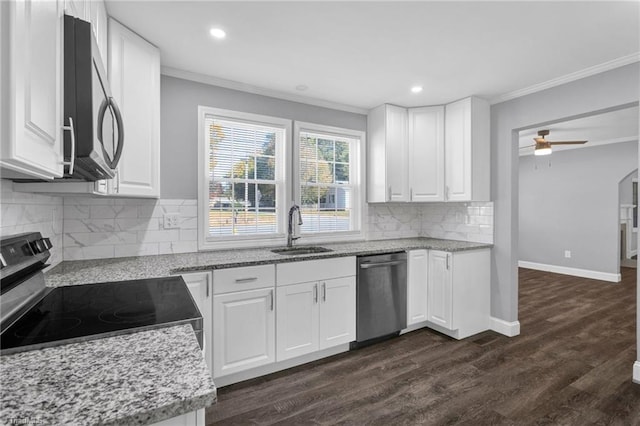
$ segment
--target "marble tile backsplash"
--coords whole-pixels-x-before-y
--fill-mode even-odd
[[[40,232],[43,236],[51,239],[54,248],[51,252],[51,256],[48,262],[53,265],[63,261],[63,198],[59,196],[49,196],[37,194],[14,192],[12,182],[5,179],[0,179],[0,198],[1,202],[0,215],[0,233],[1,237],[27,232]]]
[[[421,236],[484,243],[493,243],[493,202],[461,202],[459,203],[434,203],[424,204],[422,210],[422,221]]]
[[[191,252],[197,251],[197,199],[166,199],[162,200],[51,196],[16,192],[12,191],[12,182],[2,179],[0,183],[1,199],[0,235],[5,236],[22,232],[39,231],[52,239],[54,246],[50,263],[55,264],[63,260],[77,260]],[[486,243],[493,243],[493,202],[472,202],[468,203],[422,203],[412,204],[402,203],[370,204],[366,206],[363,221],[364,236],[368,240],[419,237],[441,238]],[[180,213],[180,229],[163,229],[163,215],[170,212]]]
[[[192,252],[197,251],[197,200],[169,199],[160,200],[75,197],[64,197],[63,243],[65,260],[74,260]],[[180,229],[163,229],[164,213],[180,213]]]
[[[368,211],[365,221],[365,235],[368,240],[414,237],[418,236],[449,239],[485,243],[493,243],[493,202],[461,202],[459,203],[424,203],[408,204],[404,203],[368,204]]]

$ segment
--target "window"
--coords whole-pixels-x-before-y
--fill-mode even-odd
[[[363,137],[362,133],[307,123],[295,123],[295,144],[294,151],[297,157],[296,187],[294,191],[296,201],[301,207],[303,222],[300,230],[302,234],[331,234],[360,232],[359,208],[362,201],[360,197],[360,176],[359,172],[360,144]]]
[[[291,133],[292,121],[284,119],[199,106],[200,145],[199,152],[198,240],[200,249],[254,247],[258,245],[281,245],[286,241],[288,211],[293,201],[301,207],[303,223],[296,231],[307,243],[328,240],[360,238],[360,207],[362,203],[360,185],[360,147],[365,133],[307,123],[295,123],[295,135]]]
[[[256,239],[282,239],[284,226],[282,222],[287,190],[285,186],[287,161],[285,157],[287,137],[290,133],[290,121],[269,117],[200,107],[201,136],[201,165],[202,169],[199,195],[199,210],[200,248],[215,248],[222,244],[229,247],[229,241],[237,241],[234,246],[253,245]]]

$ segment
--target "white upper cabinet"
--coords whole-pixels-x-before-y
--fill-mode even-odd
[[[490,161],[489,104],[482,99],[471,97],[445,106],[432,106],[407,109],[390,105],[383,105],[370,111],[368,118],[368,202],[419,202],[442,201],[488,201],[490,189]]]
[[[407,132],[407,110],[401,107],[385,104],[370,111],[368,118],[368,138],[367,147],[368,165],[367,172],[368,176],[367,197],[367,202],[400,202],[409,201],[409,191],[407,167],[408,159]]]
[[[440,106],[429,107],[413,108],[408,109],[409,133],[408,143],[409,147],[409,172],[410,200],[415,202],[444,201],[444,107]]]
[[[474,97],[470,97],[445,106],[445,200],[450,201],[490,201],[490,108],[487,101]]]
[[[160,176],[159,172],[160,154],[160,54],[157,48],[113,19],[109,19],[109,78],[113,97],[120,108],[124,124],[124,143],[123,152],[117,167],[117,174],[112,183],[111,194],[123,196],[160,198]]]
[[[2,64],[0,74],[0,127],[2,142],[0,146],[0,166],[3,176],[11,178],[29,177],[49,179],[63,176],[62,101],[62,29],[63,4],[59,1],[12,1],[0,3],[0,22],[1,32],[0,55]]]
[[[106,7],[104,1],[98,0],[91,0],[88,5],[89,11],[89,16],[92,27],[98,46],[105,69],[108,69],[108,17]]]

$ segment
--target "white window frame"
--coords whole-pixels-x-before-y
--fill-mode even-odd
[[[339,231],[319,233],[297,233],[301,238],[297,244],[318,244],[342,241],[364,240],[363,218],[363,207],[365,203],[364,194],[366,194],[365,181],[364,177],[366,172],[365,167],[364,149],[366,145],[366,132],[312,123],[295,121],[294,125],[293,138],[293,157],[291,174],[292,178],[292,194],[296,204],[300,205],[300,201],[299,145],[300,133],[305,132],[325,134],[331,136],[353,138],[360,140],[350,150],[350,177],[353,181],[353,204],[352,217],[354,230],[348,231]]]
[[[265,246],[281,245],[286,239],[286,216],[291,198],[290,172],[291,157],[292,121],[283,118],[202,106],[198,106],[198,234],[198,250],[205,250],[256,247],[256,245]],[[254,124],[271,126],[280,128],[284,130],[284,143],[280,146],[276,145],[276,157],[279,161],[276,170],[276,223],[277,230],[276,234],[260,235],[219,236],[213,237],[208,236],[209,228],[208,222],[209,210],[209,192],[208,133],[205,126],[205,120],[209,117],[234,121],[241,121]]]

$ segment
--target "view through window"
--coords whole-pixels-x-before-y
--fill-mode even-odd
[[[279,202],[277,195],[278,180],[276,174],[280,160],[276,154],[276,145],[284,143],[284,129],[252,123],[220,119],[211,116],[205,120],[208,133],[209,195],[209,215],[208,220],[210,236],[227,236],[261,234],[265,235],[278,233],[278,222],[277,218]]]
[[[354,138],[340,137],[319,133],[300,131],[298,136],[299,170],[299,193],[303,223],[301,230],[305,233],[313,233],[347,231],[354,230],[353,211],[355,178],[353,180],[352,153],[358,140]]]

